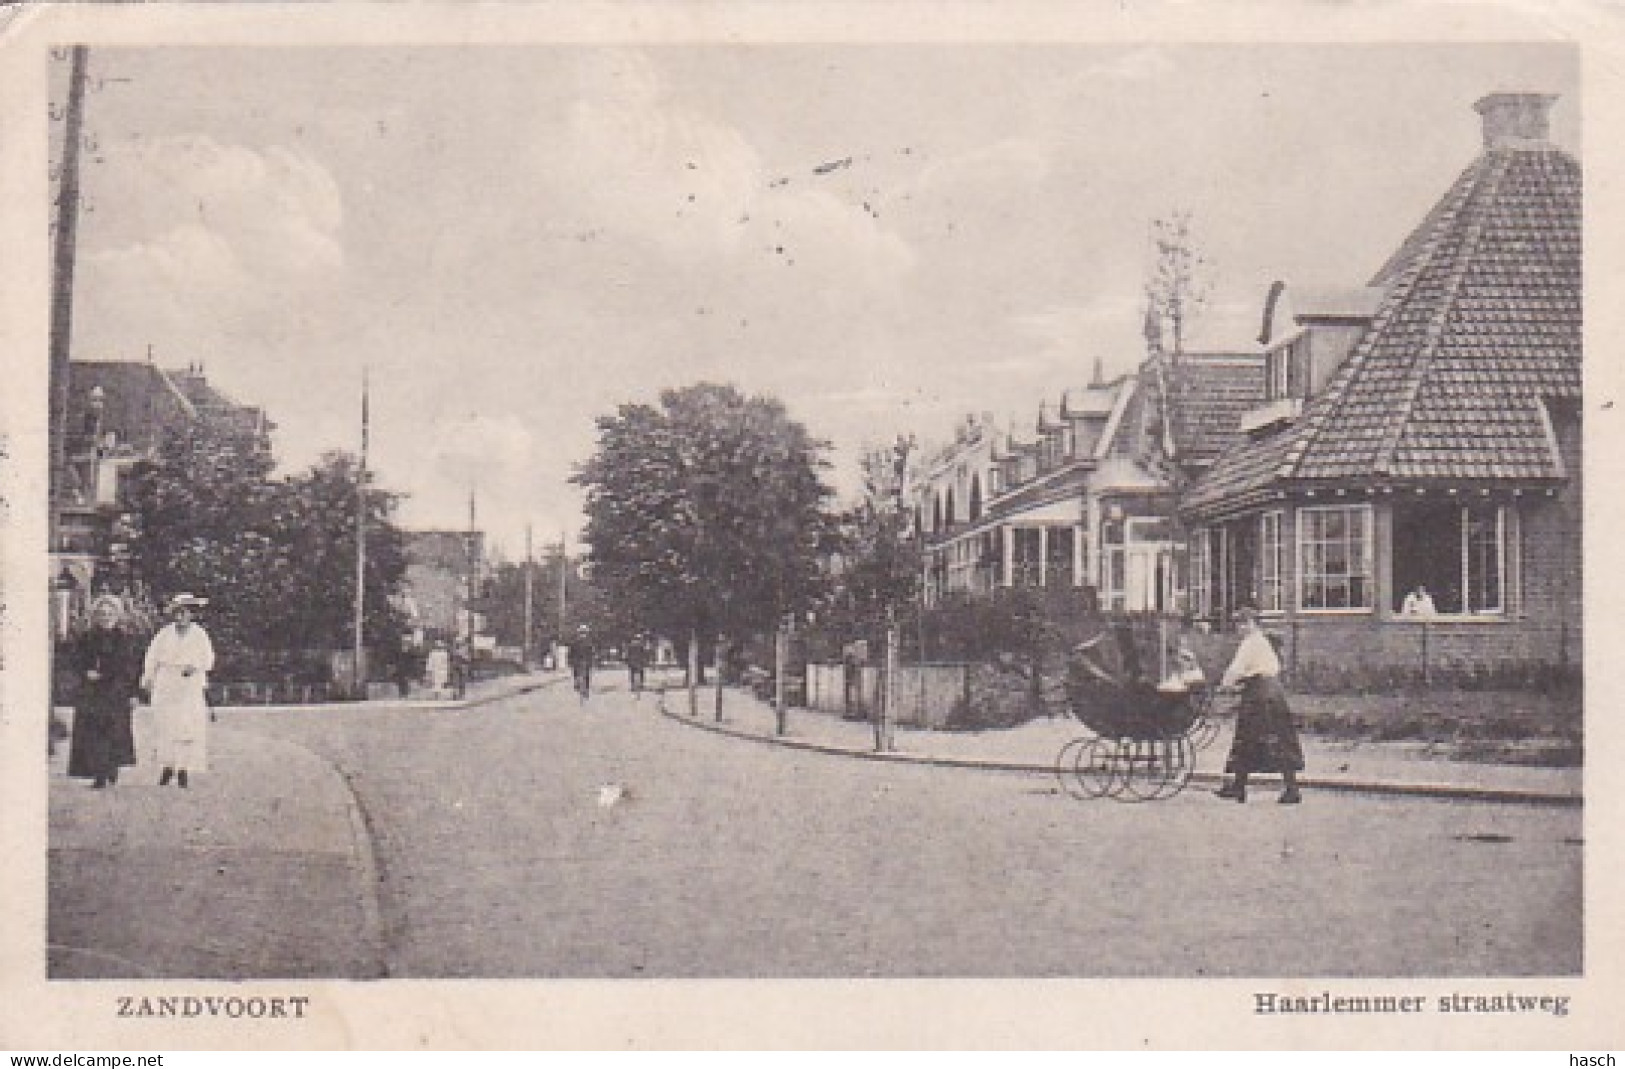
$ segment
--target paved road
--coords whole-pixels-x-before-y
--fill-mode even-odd
[[[1194,792],[1143,806],[1069,800],[1046,777],[863,762],[721,737],[661,718],[652,699],[603,693],[582,708],[564,687],[462,711],[394,709],[233,714],[236,726],[306,745],[343,769],[365,812],[378,855],[384,970],[393,977],[1459,976],[1576,974],[1580,967],[1581,815],[1572,809],[1314,795],[1304,807],[1278,807],[1267,792],[1243,807]],[[601,804],[608,784],[625,788],[620,802]]]

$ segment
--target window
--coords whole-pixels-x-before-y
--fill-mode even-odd
[[[1210,550],[1210,534],[1206,527],[1193,532],[1190,542],[1190,555],[1192,610],[1198,617],[1206,617],[1212,613],[1212,560]]]
[[[1291,346],[1281,346],[1265,354],[1266,400],[1273,401],[1288,397],[1288,369],[1290,362]]]
[[[1045,543],[1046,559],[1044,585],[1048,587],[1069,587],[1073,585],[1074,532],[1072,528],[1058,526],[1047,529]]]
[[[1013,533],[1013,552],[1012,585],[1019,587],[1036,587],[1040,585],[1041,569],[1041,548],[1042,534],[1038,528],[1014,528]]]
[[[972,522],[979,520],[982,512],[982,496],[979,476],[972,474],[968,504],[969,512],[968,518]]]
[[[1264,611],[1282,611],[1285,607],[1283,592],[1284,546],[1282,540],[1282,512],[1277,510],[1262,513],[1259,518],[1259,565],[1260,571],[1259,594],[1259,608]]]
[[[1372,525],[1370,505],[1302,508],[1298,512],[1299,587],[1300,607],[1304,609],[1372,609]]]
[[[1267,401],[1306,397],[1310,355],[1309,334],[1303,333],[1265,354],[1265,385]]]
[[[1166,517],[1151,516],[1147,517],[1130,517],[1126,522],[1126,539],[1131,542],[1141,543],[1170,541],[1172,537],[1172,521]]]
[[[1512,557],[1507,510],[1491,503],[1463,506],[1456,501],[1423,500],[1395,506],[1393,541],[1393,611],[1403,612],[1408,594],[1424,589],[1436,612],[1444,615],[1493,614],[1507,610],[1508,562]]]

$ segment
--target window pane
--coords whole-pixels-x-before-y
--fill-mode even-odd
[[[1498,611],[1502,606],[1501,575],[1503,550],[1500,540],[1500,510],[1493,508],[1466,509],[1467,574],[1468,584],[1466,595],[1467,611]]]

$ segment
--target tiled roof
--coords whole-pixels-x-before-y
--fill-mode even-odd
[[[1182,496],[1181,507],[1187,511],[1198,512],[1221,505],[1243,507],[1256,503],[1256,498],[1270,487],[1287,467],[1289,451],[1296,439],[1295,428],[1289,428],[1255,440],[1244,440],[1231,447]]]
[[[120,440],[143,450],[156,447],[164,426],[175,421],[192,418],[194,413],[190,402],[163,372],[151,364],[129,361],[74,361],[69,364],[67,405],[69,437],[75,440],[82,437],[90,406],[91,391],[99,387],[103,397],[102,431],[115,433]]]
[[[1018,519],[1021,515],[1063,500],[1078,501],[1080,522],[1082,514],[1081,495],[1086,485],[1092,466],[1083,462],[1075,462],[1067,466],[1014,489],[990,501],[983,515],[974,521],[957,523],[952,529],[931,534],[930,541],[933,545],[954,541],[972,533],[978,533]]]
[[[1492,148],[1473,163],[1377,276],[1390,287],[1368,330],[1298,423],[1264,441],[1246,443],[1227,453],[1187,496],[1186,508],[1208,510],[1282,482],[1539,481],[1563,477],[1542,398],[1578,398],[1581,385],[1581,172],[1573,158],[1547,144]]]
[[[1177,357],[1168,372],[1168,390],[1171,395],[1172,429],[1177,456],[1182,464],[1202,464],[1212,461],[1239,438],[1237,427],[1241,415],[1263,402],[1266,388],[1262,354],[1240,353],[1187,353]]]

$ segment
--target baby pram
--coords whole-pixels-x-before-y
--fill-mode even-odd
[[[1195,753],[1211,740],[1217,729],[1208,715],[1212,695],[1195,657],[1181,644],[1170,656],[1164,646],[1158,657],[1167,671],[1146,672],[1133,631],[1124,626],[1104,632],[1074,648],[1068,662],[1067,685],[1068,711],[1091,732],[1069,741],[1057,756],[1056,771],[1065,792],[1079,798],[1109,797],[1130,802],[1173,797],[1187,785],[1194,767]]]

